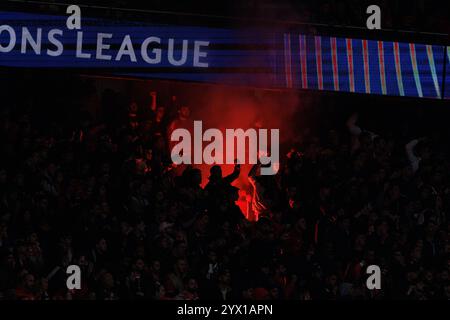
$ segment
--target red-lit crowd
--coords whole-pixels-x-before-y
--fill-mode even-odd
[[[260,185],[258,194],[268,211],[256,222],[247,222],[236,203],[239,190],[230,184],[242,174],[238,165],[231,175],[223,176],[219,166],[212,166],[207,185],[201,188],[202,171],[188,167],[178,176],[168,155],[167,131],[189,120],[189,105],[174,107],[128,103],[121,110],[113,92],[109,91],[101,99],[110,112],[98,122],[83,113],[75,119],[63,113],[58,121],[47,117],[36,107],[21,108],[13,103],[2,105],[0,120],[1,157],[0,172],[0,300],[67,300],[86,299],[105,300],[128,299],[191,300],[201,299],[228,300],[296,299],[303,300],[410,299],[419,300],[450,299],[450,222],[449,218],[450,174],[449,144],[446,135],[432,135],[422,138],[413,136],[414,128],[393,127],[388,130],[368,132],[357,114],[349,115],[348,121],[340,127],[315,134],[307,133],[282,156],[280,172],[274,176],[260,176],[254,169],[252,178]],[[381,269],[382,290],[369,290],[366,285],[366,267],[377,264]],[[67,289],[66,267],[77,264],[81,270],[81,289]]]

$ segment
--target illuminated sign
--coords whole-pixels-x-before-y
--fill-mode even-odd
[[[81,69],[97,72],[152,78],[216,83],[273,88],[294,88],[385,95],[432,98],[450,97],[450,76],[443,66],[450,66],[450,51],[439,45],[343,38],[326,36],[285,33],[279,30],[245,30],[163,25],[138,22],[119,22],[105,19],[83,18],[81,28],[73,30],[66,27],[66,16],[43,15],[13,12],[0,12],[0,66],[8,67]]]
[[[285,83],[287,87],[307,89],[339,91],[385,95],[436,98],[441,98],[444,72],[444,46],[383,41],[316,36],[284,34],[285,53]]]

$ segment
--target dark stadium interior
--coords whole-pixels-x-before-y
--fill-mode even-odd
[[[0,300],[213,300],[218,301],[303,300],[450,300],[450,100],[445,98],[445,78],[437,84],[439,99],[309,90],[263,88],[120,76],[109,69],[17,68],[0,66]],[[83,4],[83,14],[125,20],[147,20],[149,15],[173,25],[195,22],[213,26],[293,22],[293,30],[327,30],[325,34],[359,34],[398,41],[432,39],[432,44],[449,45],[449,5],[422,0],[410,1],[402,0],[376,1],[383,8],[383,26],[387,34],[367,32],[365,9],[372,1],[351,0],[213,1],[38,0],[34,1],[4,1],[0,9],[65,14],[66,4]],[[203,120],[206,126],[220,128],[280,128],[280,171],[274,176],[257,175],[253,165],[174,165],[170,155],[170,132],[190,125],[193,120]],[[373,264],[381,267],[383,290],[368,290],[366,267]],[[66,269],[70,264],[81,267],[81,290],[68,289]]]

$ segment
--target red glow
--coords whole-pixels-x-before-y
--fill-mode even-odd
[[[299,106],[298,95],[294,93],[266,91],[246,88],[233,88],[222,86],[213,86],[195,85],[189,84],[188,97],[184,96],[191,110],[191,120],[203,121],[203,130],[214,128],[221,130],[225,136],[225,129],[241,129],[246,130],[250,128],[259,129],[280,129],[280,144],[287,140],[294,143],[298,137],[295,132],[297,124],[293,123],[292,119]],[[232,184],[240,190],[240,197],[236,203],[248,220],[255,221],[259,218],[251,211],[251,196],[254,191],[247,178],[252,165],[248,163],[248,154],[245,159],[237,159],[241,164],[241,172],[239,178]],[[201,170],[202,176],[201,186],[205,187],[208,182],[211,165],[202,164],[193,166]],[[220,164],[224,176],[230,174],[234,169],[234,164]],[[224,160],[224,155],[218,154]]]

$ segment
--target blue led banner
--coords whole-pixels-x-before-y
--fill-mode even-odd
[[[253,32],[244,32],[240,30],[192,27],[184,27],[106,20],[88,18],[82,19],[81,30],[69,30],[66,26],[66,17],[20,13],[2,12],[0,16],[0,65],[18,67],[73,68],[104,69],[116,73],[123,73],[149,77],[182,80],[213,82],[247,85],[273,86],[275,82],[275,74],[274,57],[278,56],[276,38],[269,33],[264,33],[264,37],[260,38]],[[284,50],[281,45],[278,50]]]
[[[285,83],[287,87],[307,89],[339,91],[386,95],[435,98],[441,98],[444,71],[443,66],[444,46],[382,41],[316,36],[285,34]]]
[[[436,98],[450,97],[450,76],[444,69],[444,58],[450,66],[450,49],[445,53],[444,46],[398,42],[343,38],[287,33],[277,30],[244,30],[173,26],[135,22],[118,22],[103,19],[83,18],[81,30],[69,30],[65,24],[68,17],[11,12],[0,12],[0,66],[30,68],[78,68],[117,74],[153,78],[254,86],[273,88],[293,88],[413,97]]]

